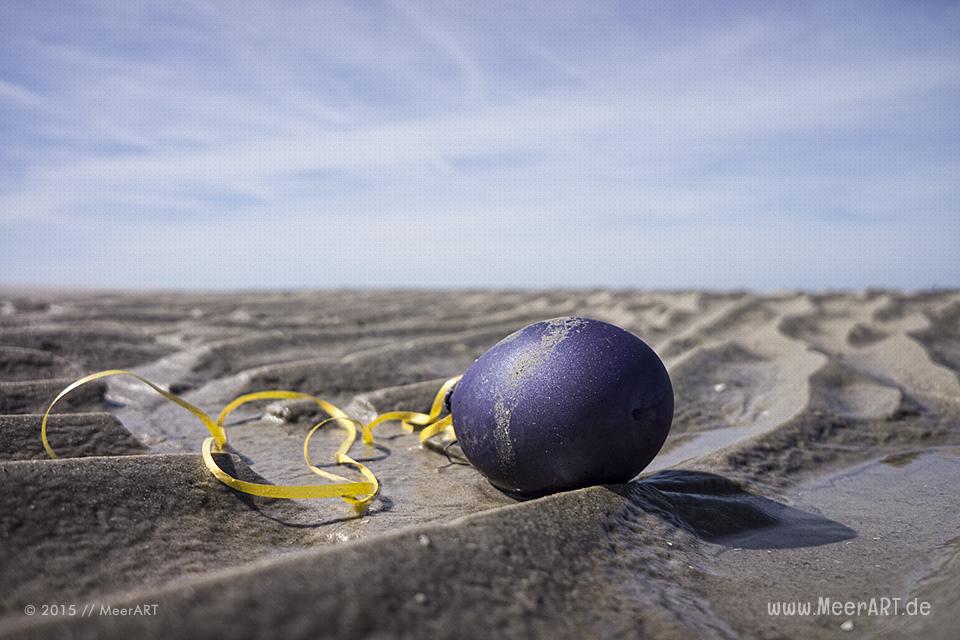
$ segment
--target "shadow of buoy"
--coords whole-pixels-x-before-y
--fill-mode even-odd
[[[821,515],[804,511],[746,491],[741,485],[722,476],[697,471],[669,470],[623,485],[612,485],[607,488],[627,499],[630,507],[657,516],[705,541],[723,546],[750,549],[780,549],[818,546],[855,538],[858,534],[853,529]]]

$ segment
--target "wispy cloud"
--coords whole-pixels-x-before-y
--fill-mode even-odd
[[[0,20],[0,96],[0,233],[10,240],[0,260],[5,280],[59,282],[83,272],[90,284],[244,286],[226,256],[210,264],[185,248],[175,259],[200,280],[178,280],[151,245],[172,256],[188,232],[198,245],[215,246],[228,226],[231,243],[249,252],[268,233],[278,244],[311,252],[309,238],[336,229],[341,247],[388,247],[387,236],[455,247],[461,263],[442,284],[543,284],[530,252],[572,251],[588,269],[552,270],[570,284],[772,286],[804,283],[801,263],[750,275],[741,267],[770,256],[764,246],[743,246],[738,237],[777,245],[777,229],[800,228],[811,231],[791,234],[805,256],[835,247],[823,237],[848,237],[854,224],[874,245],[898,246],[906,271],[898,284],[960,284],[960,265],[953,257],[929,258],[930,229],[960,230],[956,181],[960,149],[954,118],[960,100],[960,15],[955,7],[896,8],[818,6],[791,10],[731,7],[708,16],[680,5],[655,7],[596,3],[491,6],[397,3],[319,5],[92,3],[56,11],[14,2]],[[284,261],[267,252],[252,260],[277,279],[259,284],[428,284],[429,272],[400,266],[407,258],[387,250],[376,270],[366,261],[328,281],[333,258],[314,257],[305,280],[291,277]],[[891,277],[852,246],[833,277],[810,277],[810,286],[882,284]],[[112,276],[76,269],[135,249],[144,268]],[[625,238],[640,245],[660,244],[652,254],[681,271],[670,278],[624,245]],[[742,252],[700,246],[705,228]],[[36,257],[53,238],[64,246],[57,263]],[[689,264],[693,255],[710,266],[700,272]],[[176,244],[161,240],[173,225]],[[498,261],[495,271],[480,256]]]
[[[0,102],[9,104],[15,107],[27,109],[34,109],[40,111],[48,111],[50,106],[48,101],[39,95],[14,83],[5,81],[0,78]]]

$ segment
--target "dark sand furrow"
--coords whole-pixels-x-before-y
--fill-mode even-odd
[[[493,329],[389,344],[369,351],[354,353],[342,358],[322,357],[261,367],[244,373],[244,390],[281,387],[328,395],[354,394],[391,386],[413,383],[440,377],[450,377],[460,373],[487,348],[510,332],[499,328]]]
[[[956,300],[958,296],[957,291],[943,290],[929,290],[906,293],[895,291],[875,292],[875,297],[881,301],[872,314],[872,319],[881,323],[895,322],[915,314],[928,312],[942,305],[945,301]]]
[[[21,381],[0,381],[0,414],[30,414],[41,413],[46,410],[57,395],[76,378],[53,378],[49,379]],[[58,402],[53,410],[59,413],[101,409],[107,386],[101,381],[94,381],[75,390]]]
[[[78,375],[82,371],[76,364],[66,359],[48,352],[20,347],[0,346],[0,381],[26,381],[65,376],[71,374]]]
[[[960,297],[927,313],[929,327],[910,332],[909,335],[923,345],[932,361],[955,372],[960,376]]]
[[[675,360],[707,342],[710,331],[713,327],[730,323],[728,319],[747,312],[755,306],[755,301],[748,299],[741,298],[727,301],[720,306],[704,314],[684,330],[670,337],[657,346],[658,353],[666,360]]]
[[[229,489],[208,474],[198,454],[131,456],[12,462],[0,464],[3,490],[0,494],[0,538],[5,549],[17,549],[15,554],[3,553],[0,562],[0,620],[20,612],[25,604],[33,602],[63,602],[119,589],[158,584],[307,545],[316,534],[308,529],[287,526],[278,521],[295,516],[299,509],[295,503],[248,498]],[[246,480],[259,479],[229,456],[219,455],[220,464]]]
[[[736,342],[725,342],[713,348],[699,350],[677,366],[670,368],[676,397],[683,400],[677,404],[671,436],[677,436],[687,433],[733,426],[742,426],[752,421],[748,413],[751,405],[759,395],[774,392],[775,373],[776,363],[753,352]]]
[[[434,335],[393,342],[367,350],[354,351],[341,359],[346,363],[363,363],[381,360],[403,359],[409,361],[432,359],[471,357],[471,361],[497,342],[523,327],[525,323],[517,324],[512,321],[508,323],[459,331],[445,332],[440,335]]]
[[[361,328],[334,329],[323,331],[302,328],[232,340],[225,344],[213,346],[199,357],[193,371],[209,378],[240,373],[245,370],[264,366],[268,359],[272,364],[300,360],[311,355],[318,358],[334,358],[346,356],[350,359],[397,351],[406,351],[418,356],[426,355],[426,350],[432,348],[436,355],[445,355],[452,349],[472,348],[481,350],[519,328],[543,316],[527,313],[511,313],[507,319],[494,319],[487,317],[480,321],[475,318],[462,322],[439,322],[434,318],[415,319],[401,323],[383,323],[378,326],[365,325]],[[551,313],[561,313],[556,308]]]
[[[915,401],[908,399],[899,388],[845,365],[841,360],[833,359],[811,377],[811,395],[810,408],[824,415],[831,415],[842,418],[881,419],[890,419],[917,406]]]
[[[70,322],[63,326],[47,325],[41,327],[0,329],[0,344],[23,347],[49,352],[75,362],[82,367],[95,370],[131,366],[156,359],[170,353],[172,349],[157,342],[152,337],[136,332],[123,332],[112,329],[101,330],[80,328]]]
[[[56,414],[51,416],[48,422],[48,438],[55,452],[62,458],[142,454],[147,452],[148,448],[129,433],[119,420],[109,413],[81,413],[77,414]],[[0,462],[12,460],[42,460],[49,457],[43,447],[40,435],[41,414],[26,414],[22,415],[0,415]]]

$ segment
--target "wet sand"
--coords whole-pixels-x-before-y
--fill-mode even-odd
[[[0,291],[0,587],[0,636],[21,637],[397,637],[861,637],[955,638],[960,615],[960,292],[830,294],[658,293],[615,291],[312,292],[227,294],[31,292]],[[471,468],[417,445],[417,438],[392,425],[381,428],[376,447],[353,449],[382,480],[383,494],[362,514],[338,500],[274,501],[237,494],[208,475],[197,452],[206,432],[190,415],[129,378],[111,378],[79,390],[51,423],[51,441],[64,459],[47,460],[39,443],[39,412],[71,379],[98,369],[128,367],[212,412],[240,393],[280,387],[318,394],[362,419],[395,408],[425,410],[442,380],[462,372],[485,349],[526,323],[566,315],[584,315],[616,323],[644,338],[665,359],[676,390],[676,415],[668,444],[641,477],[626,485],[595,487],[517,503],[493,488]],[[308,402],[276,402],[242,409],[228,427],[236,453],[219,459],[243,478],[287,484],[315,482],[301,458],[302,439],[316,416]],[[931,602],[928,617],[815,613],[821,596],[844,602],[896,597]],[[25,615],[23,607],[56,604],[159,605],[152,616]],[[771,615],[768,603],[812,602],[810,616]],[[316,460],[340,444],[337,430],[321,431],[315,438]]]

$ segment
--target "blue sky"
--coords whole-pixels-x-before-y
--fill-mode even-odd
[[[155,288],[585,286],[656,288],[827,288],[960,286],[960,5],[956,3],[557,3],[174,3],[7,2],[0,15],[0,284]]]

